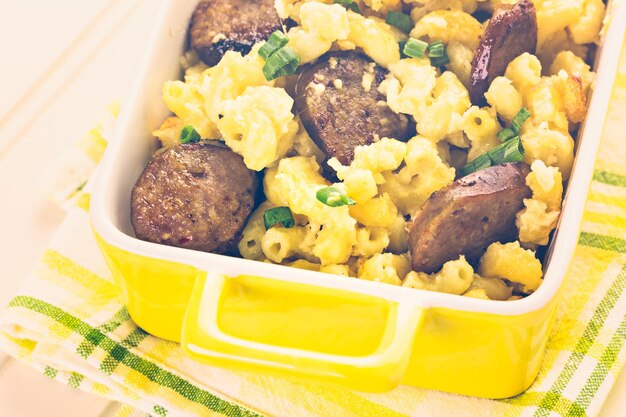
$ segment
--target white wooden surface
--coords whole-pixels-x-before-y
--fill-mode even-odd
[[[0,188],[2,195],[0,210],[0,229],[3,233],[0,254],[0,305],[8,302],[22,280],[26,276],[63,217],[63,213],[47,200],[42,185],[42,168],[80,138],[94,123],[104,107],[110,102],[123,99],[130,83],[157,0],[56,0],[52,2],[41,0],[22,0],[5,3],[0,14],[0,124]],[[110,417],[118,406],[106,400],[69,388],[50,380],[0,352],[0,417],[32,417],[45,415],[71,417]],[[626,375],[622,374],[602,412],[601,417],[626,416]]]

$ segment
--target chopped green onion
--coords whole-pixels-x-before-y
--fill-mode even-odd
[[[518,136],[494,148],[488,152],[488,154],[492,161],[492,165],[497,165],[508,162],[518,162],[524,159],[525,153],[521,140]]]
[[[335,187],[327,187],[318,190],[316,194],[317,200],[326,205],[332,207],[337,207],[347,205],[354,205],[357,203],[347,196]]]
[[[516,134],[519,133],[520,130],[522,126],[530,116],[530,113],[526,108],[522,107],[514,118],[513,118],[511,127]]]
[[[265,228],[267,230],[276,225],[279,224],[286,228],[292,228],[295,224],[295,222],[291,210],[287,207],[277,207],[265,211],[263,215]]]
[[[181,143],[185,144],[198,142],[202,139],[201,138],[200,134],[190,125],[188,125],[183,127],[181,131],[180,138]]]
[[[424,56],[427,50],[432,65],[438,67],[446,65],[450,63],[449,57],[445,46],[443,42],[439,40],[429,44],[421,40],[410,38],[408,40],[399,42],[400,50],[402,57],[420,58]]]
[[[474,172],[487,168],[491,166],[498,165],[509,162],[519,162],[523,160],[525,156],[525,153],[521,139],[516,137],[507,141],[485,153],[463,167],[458,171],[459,177],[463,177]]]
[[[387,14],[386,23],[387,23],[397,28],[406,33],[408,33],[412,30],[414,26],[412,21],[409,15],[403,13],[401,12],[391,11]]]
[[[488,168],[492,165],[492,161],[488,154],[483,154],[478,157],[463,167],[459,169],[458,176],[463,177],[475,172]]]
[[[360,14],[361,12],[359,7],[357,3],[353,0],[334,0],[334,4],[339,4],[343,6],[347,9]]]
[[[409,38],[406,42],[404,46],[401,50],[405,55],[414,58],[419,58],[423,57],[429,45],[426,42],[412,38]]]
[[[288,37],[281,31],[274,31],[270,36],[265,44],[259,49],[258,53],[266,62],[270,56],[278,50],[285,46],[289,41]]]
[[[429,55],[430,58],[439,58],[443,57],[446,50],[444,43],[440,40],[438,40],[428,45]]]
[[[510,128],[506,128],[501,131],[497,134],[498,139],[502,142],[508,141],[517,137],[522,126],[530,116],[530,112],[525,108],[523,106],[513,119],[512,123]]]
[[[505,128],[497,134],[497,138],[502,142],[505,142],[517,136],[516,132],[511,128]]]
[[[296,71],[300,63],[300,59],[292,48],[286,46],[274,52],[269,58],[263,68],[264,75],[267,81],[270,81],[284,75],[293,75]]]
[[[433,57],[429,51],[429,56],[431,60],[431,65],[435,66],[436,67],[440,67],[446,65],[450,63],[449,57],[446,50],[444,49],[441,57]]]
[[[450,63],[449,56],[448,58],[447,52],[444,57],[438,58],[431,58],[431,64],[436,67],[440,67],[446,65]]]

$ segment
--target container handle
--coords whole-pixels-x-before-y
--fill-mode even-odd
[[[406,371],[416,333],[423,320],[423,308],[411,303],[381,300],[389,305],[388,312],[381,341],[371,354],[360,356],[339,355],[257,342],[232,336],[223,332],[219,326],[220,306],[228,281],[238,279],[210,273],[197,278],[183,324],[181,343],[187,354],[198,361],[225,367],[289,377],[312,382],[322,382],[336,384],[362,391],[379,392],[390,390],[400,383]],[[363,295],[322,285],[314,285],[332,291],[340,291],[343,297],[347,294]],[[255,280],[267,280],[268,278],[246,276],[246,285],[254,285]]]

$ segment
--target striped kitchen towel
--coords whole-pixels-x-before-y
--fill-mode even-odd
[[[34,272],[0,318],[0,347],[59,382],[125,403],[119,413],[119,417],[158,416],[376,416],[380,417],[413,416],[592,416],[597,415],[626,359],[626,166],[626,121],[626,53],[622,53],[620,72],[613,93],[613,99],[587,203],[579,244],[569,271],[566,288],[539,377],[527,392],[517,397],[501,401],[472,398],[404,386],[384,394],[366,394],[214,368],[196,363],[185,356],[178,345],[148,335],[132,322],[91,235],[87,209],[89,205],[89,186],[84,187],[84,178],[75,175],[59,184],[55,199],[73,202],[68,215]],[[95,159],[103,147],[102,133],[95,130],[81,148],[84,154]],[[88,167],[84,157],[79,167]]]

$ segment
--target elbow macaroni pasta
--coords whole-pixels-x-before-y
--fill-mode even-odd
[[[505,77],[511,81],[516,90],[525,95],[527,88],[536,85],[541,79],[542,65],[537,57],[528,53],[524,53],[509,63],[505,72]]]
[[[514,283],[518,283],[523,285],[526,291],[535,291],[541,283],[542,271],[542,267],[540,262],[535,256],[534,252],[525,249],[521,247],[519,242],[514,242],[505,244],[497,243],[490,245],[485,253],[481,258],[478,271],[481,276],[495,278],[503,278]]]
[[[563,189],[562,180],[562,176],[558,169],[553,167],[548,167],[540,160],[536,160],[531,167],[532,171],[528,176],[526,180],[527,185],[531,188],[533,194],[531,199],[526,199],[524,202],[526,208],[517,215],[517,225],[521,242],[539,245],[547,245],[550,233],[556,226],[560,213]]]
[[[601,28],[605,13],[605,6],[602,0],[585,0],[583,4],[583,9],[577,20],[573,23],[569,25],[568,29],[573,41],[577,44],[583,44],[596,42]]]
[[[432,92],[435,87],[437,79],[437,71],[426,58],[417,59],[412,58],[410,59],[403,59],[389,66],[391,75],[385,80],[381,86],[386,92],[387,96],[387,101],[391,109],[398,113],[411,114],[417,121],[423,117],[427,107],[432,103]]]
[[[203,98],[199,91],[200,86],[195,83],[190,83],[179,81],[169,81],[165,83],[163,90],[163,99],[168,109],[178,117],[182,121],[184,125],[192,125],[199,133],[204,138],[215,138],[219,137],[219,133],[215,124],[208,116],[206,112]]]
[[[439,155],[437,146],[431,141],[418,135],[407,143],[407,150],[404,160],[405,166],[397,172],[385,172],[384,177],[384,183],[380,185],[380,190],[388,194],[400,213],[404,215],[411,215],[429,198],[432,193],[450,183],[454,180],[455,170],[444,163]]]
[[[356,240],[352,255],[359,257],[371,257],[381,253],[386,249],[390,242],[389,236],[390,232],[384,228],[380,227],[363,227],[357,229]]]
[[[512,120],[522,107],[523,101],[522,96],[516,89],[508,78],[501,76],[494,79],[485,95],[487,101],[497,112],[501,116],[509,122]]]
[[[521,137],[524,148],[526,152],[525,162],[531,164],[536,160],[540,160],[549,166],[556,166],[562,174],[564,179],[569,178],[574,158],[574,140],[569,134],[554,130],[549,129],[546,123],[543,123],[538,126],[534,126],[522,132]]]
[[[459,79],[466,88],[470,88],[471,64],[475,51],[469,46],[463,43],[455,41],[448,43],[447,52],[450,60],[449,69],[456,74]]]
[[[301,59],[301,63],[307,63],[313,61],[328,51],[334,42],[340,40],[346,40],[350,32],[350,23],[348,19],[348,14],[345,8],[338,4],[327,4],[316,2],[306,2],[301,5],[299,9],[299,19],[301,23],[301,27],[294,27],[288,32],[289,44],[296,52]]]
[[[395,221],[398,212],[396,207],[388,194],[384,193],[381,196],[372,198],[361,204],[350,207],[349,211],[351,216],[363,225],[373,227],[380,227],[387,228],[392,226]]]
[[[472,267],[466,260],[463,255],[459,259],[445,263],[441,271],[435,274],[429,275],[425,273],[412,271],[408,274],[402,286],[411,288],[442,292],[459,295],[465,293],[470,287],[474,279],[474,271]]]
[[[463,129],[471,144],[467,157],[468,161],[473,161],[477,157],[487,152],[501,143],[497,137],[497,133],[502,129],[497,119],[495,109],[487,107],[485,108],[480,108],[473,106],[466,111],[463,116]]]
[[[359,47],[377,63],[386,68],[391,64],[400,60],[400,54],[398,42],[406,38],[402,32],[386,23],[382,19],[375,17],[365,17],[359,14],[349,11],[348,16],[350,24],[350,32],[348,37],[348,41],[357,47]]]
[[[294,214],[300,214],[305,216],[312,222],[322,225],[322,229],[317,234],[312,251],[322,264],[341,264],[347,262],[356,241],[356,221],[351,217],[347,206],[331,208],[318,201],[315,196],[318,189],[325,187],[329,185],[320,173],[320,168],[314,158],[299,157],[283,158],[278,164],[277,170],[271,175],[265,177],[264,186],[266,192],[267,197],[281,196],[280,201],[273,201],[274,205],[287,205]]]
[[[402,4],[401,0],[363,0],[366,6],[374,10],[372,11],[385,13],[391,10],[397,11],[402,9]]]
[[[407,255],[396,255],[389,253],[378,254],[363,262],[358,269],[358,277],[362,279],[387,283],[395,285],[402,285],[402,281],[409,272],[411,268],[409,259]]]
[[[295,256],[298,256],[312,262],[317,260],[313,253],[313,249],[314,239],[309,238],[315,236],[316,231],[314,226],[309,225],[305,226],[295,226],[289,229],[277,227],[272,228],[266,231],[261,240],[261,246],[264,254],[271,262],[280,263]]]
[[[583,59],[576,55],[571,51],[561,51],[556,56],[552,63],[550,70],[550,75],[558,75],[560,71],[564,71],[573,76],[578,76],[581,80],[583,89],[586,93],[594,80],[594,75],[591,71],[590,67]]]
[[[470,2],[458,0],[410,0],[406,3],[410,3],[414,6],[411,11],[411,17],[414,22],[417,22],[431,12],[438,10],[464,10],[464,3],[465,4]],[[476,3],[473,2],[474,10],[469,9],[465,10],[468,13],[473,13],[476,8]]]
[[[508,300],[512,295],[513,288],[507,285],[502,279],[496,278],[486,278],[475,274],[469,289],[464,295],[467,296],[473,296],[477,298],[482,298],[503,301]]]
[[[460,10],[436,10],[422,17],[416,24],[411,33],[411,37],[418,39],[426,37],[431,41],[440,40],[447,44],[451,42],[459,42],[474,50],[478,45],[481,36],[483,31],[482,25],[472,15]]]
[[[160,141],[163,148],[167,148],[176,145],[180,143],[180,135],[182,130],[184,126],[184,122],[180,118],[176,117],[168,117],[157,130],[153,131],[152,134]]]
[[[448,136],[462,132],[463,114],[471,105],[468,91],[453,72],[447,71],[437,78],[433,92],[434,97],[433,101],[426,109],[422,118],[416,119],[418,132],[427,137],[435,141],[441,140]]]
[[[164,148],[180,144],[181,129],[191,124],[203,138],[221,140],[244,159],[247,168],[264,172],[263,187],[266,198],[248,219],[238,246],[241,257],[321,272],[483,299],[510,300],[538,289],[542,279],[542,267],[531,248],[547,244],[560,216],[564,181],[569,178],[574,158],[574,140],[571,135],[585,116],[587,96],[596,77],[585,60],[589,44],[598,41],[605,10],[603,0],[536,0],[539,43],[536,56],[525,52],[509,63],[504,74],[495,78],[486,93],[487,107],[472,106],[469,96],[471,62],[485,26],[470,14],[479,9],[490,11],[500,3],[513,4],[514,0],[357,0],[361,15],[329,0],[275,0],[278,16],[298,23],[287,32],[289,44],[304,65],[328,52],[358,49],[390,72],[378,89],[394,112],[409,115],[415,123],[417,133],[407,143],[384,137],[367,146],[357,146],[353,161],[345,167],[334,158],[329,161],[311,138],[293,109],[293,78],[281,77],[268,82],[263,75],[264,60],[258,55],[259,43],[246,55],[228,51],[216,66],[208,68],[192,55],[185,56],[185,81],[168,81],[163,87],[163,100],[172,113],[153,134]],[[445,263],[439,272],[433,274],[411,271],[407,223],[432,194],[454,182],[457,169],[501,144],[496,135],[509,124],[523,106],[532,114],[519,133],[531,171],[525,181],[533,193],[515,219],[519,232],[517,242],[490,244],[475,270],[463,256]],[[445,69],[432,66],[429,58],[402,58],[397,44],[408,36],[384,21],[388,11],[409,11],[413,25],[409,36],[430,42],[437,40],[445,42],[450,62]],[[266,210],[280,206],[289,207],[295,218],[294,228],[275,226],[266,231],[263,216]],[[317,190],[334,185],[356,202],[353,206],[329,207],[316,200]],[[338,184],[331,184],[321,173],[324,162],[336,171]],[[363,89],[373,88],[373,72],[363,72]]]
[[[238,244],[238,248],[241,256],[246,259],[250,259],[260,261],[264,261],[266,257],[262,249],[262,240],[266,231],[264,225],[263,215],[265,211],[276,206],[266,199],[251,215],[242,233],[242,238]]]
[[[294,138],[298,130],[298,123],[294,121],[292,112],[293,100],[283,89],[266,86],[248,87],[239,97],[225,104],[222,117],[218,122],[218,126],[224,138],[226,144],[235,152],[243,156],[244,162],[249,168],[258,171],[267,167],[285,155],[293,145]],[[246,114],[245,118],[240,117],[240,114]],[[272,102],[272,106],[267,106],[268,102]]]

